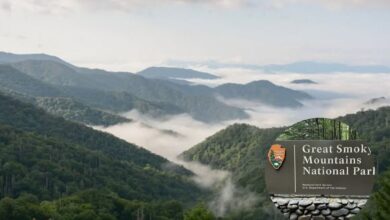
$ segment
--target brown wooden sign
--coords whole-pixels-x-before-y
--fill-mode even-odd
[[[266,182],[268,190],[270,194],[320,195],[346,195],[365,196],[370,195],[374,182],[375,176],[377,171],[371,149],[365,142],[361,141],[318,140],[293,140],[289,141],[276,141],[270,148],[268,155],[270,162],[266,166]],[[270,158],[273,151],[273,160]]]

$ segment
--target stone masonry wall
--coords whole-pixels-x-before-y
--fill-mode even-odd
[[[327,198],[321,197],[303,198],[295,197],[291,198],[279,197],[271,197],[271,198],[275,205],[288,219],[293,220],[340,220],[349,219],[356,215],[365,205],[368,199],[355,199]]]

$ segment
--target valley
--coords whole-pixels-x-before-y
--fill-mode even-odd
[[[93,218],[124,219],[130,216],[137,220],[146,215],[153,219],[182,219],[186,214],[197,210],[222,219],[282,219],[269,198],[265,189],[263,170],[266,150],[272,141],[288,126],[299,120],[316,116],[335,118],[350,113],[340,119],[360,129],[360,133],[375,147],[373,153],[379,155],[380,164],[378,172],[384,175],[390,164],[387,155],[389,110],[384,101],[373,107],[362,100],[389,95],[386,89],[376,89],[362,96],[360,92],[314,75],[309,76],[318,83],[302,84],[291,84],[289,79],[298,77],[295,73],[290,76],[285,72],[283,77],[266,73],[258,73],[247,78],[256,80],[241,84],[231,82],[229,76],[221,76],[185,69],[181,78],[181,68],[175,68],[173,75],[160,76],[172,70],[161,68],[144,76],[126,72],[114,72],[78,67],[53,56],[43,55],[12,55],[3,53],[0,57],[0,75],[1,107],[0,124],[2,128],[3,162],[4,169],[0,205],[9,204],[27,209],[26,218],[32,213],[42,219],[53,217],[60,219],[85,218],[79,216],[89,216]],[[366,211],[362,216],[378,215],[381,202],[373,197],[371,209]],[[326,100],[309,93],[310,89],[330,93]],[[219,84],[212,86],[200,83],[197,78]],[[388,192],[378,186],[378,196]],[[350,78],[351,74],[341,74],[336,77]],[[388,75],[380,75],[377,80],[387,79]],[[87,208],[72,208],[80,205]],[[357,80],[355,86],[362,86]],[[337,89],[337,95],[331,95]]]

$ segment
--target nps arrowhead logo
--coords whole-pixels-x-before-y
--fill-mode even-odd
[[[286,149],[282,147],[282,146],[278,144],[275,144],[271,146],[271,148],[268,153],[268,159],[274,169],[278,170],[282,165],[285,159],[286,153]]]

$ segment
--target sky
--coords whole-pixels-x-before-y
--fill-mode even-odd
[[[379,64],[390,65],[390,1],[385,0],[225,0],[47,0],[0,0],[0,50],[15,53],[45,53],[55,55],[79,66],[103,68],[110,70],[138,71],[149,66],[163,66],[169,61],[216,61],[228,63],[262,64],[283,63],[306,60],[339,62],[351,64]]]

